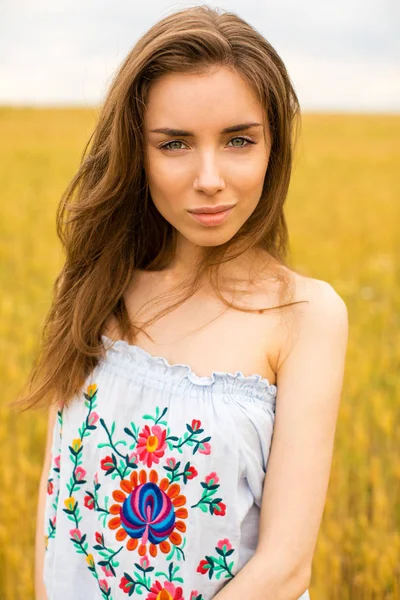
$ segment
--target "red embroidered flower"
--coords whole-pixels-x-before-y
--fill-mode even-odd
[[[121,579],[119,586],[125,593],[129,593],[132,587],[133,583],[124,576]]]
[[[95,503],[94,499],[92,496],[86,495],[84,497],[84,505],[91,510],[94,509]]]
[[[103,459],[101,461],[101,469],[108,472],[112,472],[114,470],[115,466],[113,462],[112,457],[108,455]]]
[[[47,492],[50,496],[53,492],[54,486],[53,487],[53,482],[52,480],[48,480],[47,488]]]
[[[197,572],[201,573],[202,574],[206,574],[208,571],[210,566],[207,560],[206,559],[202,559],[204,560],[201,560],[197,568]]]
[[[96,542],[99,544],[104,545],[104,538],[102,534],[98,532],[96,532],[95,535]]]
[[[226,513],[226,505],[222,502],[217,503],[219,504],[214,504],[214,512],[213,514],[217,516],[224,516]],[[215,508],[218,507],[218,509]]]
[[[191,427],[193,431],[197,431],[201,426],[201,421],[199,420],[193,419],[191,425]]]
[[[196,470],[194,466],[190,466],[185,472],[186,474],[186,478],[189,479],[193,479],[197,474],[198,476],[198,471]]]

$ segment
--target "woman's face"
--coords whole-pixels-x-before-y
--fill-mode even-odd
[[[158,211],[177,230],[181,248],[190,253],[198,247],[221,245],[231,239],[254,211],[260,198],[270,153],[270,136],[265,140],[263,130],[264,117],[262,108],[253,91],[237,72],[226,68],[220,68],[203,74],[167,74],[156,81],[151,85],[145,117],[146,155],[146,171],[151,196]],[[232,209],[219,224],[205,224],[195,218],[189,211],[203,207],[213,208],[220,205],[233,205]],[[223,131],[235,127],[235,131]],[[161,129],[177,130],[167,132]]]

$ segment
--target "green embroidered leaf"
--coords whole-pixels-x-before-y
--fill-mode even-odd
[[[127,442],[123,440],[119,440],[121,441],[118,441],[114,443],[114,447],[117,447],[119,445],[127,446]]]

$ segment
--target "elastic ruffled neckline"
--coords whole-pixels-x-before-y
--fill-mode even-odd
[[[204,386],[209,386],[221,380],[222,380],[261,392],[267,392],[270,396],[275,397],[277,393],[277,386],[270,383],[268,379],[259,374],[254,374],[246,377],[240,370],[232,373],[221,371],[215,371],[209,376],[198,376],[189,365],[180,363],[171,364],[165,357],[158,356],[154,356],[139,346],[131,344],[124,340],[113,340],[102,334],[101,339],[107,352],[115,352],[131,360],[136,358],[136,362],[141,363],[153,368],[158,366],[162,368],[164,372],[173,375],[186,377],[193,384]]]

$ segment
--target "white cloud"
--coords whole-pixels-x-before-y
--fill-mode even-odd
[[[261,3],[257,0],[225,0],[208,4],[235,12],[257,28],[278,51],[287,66],[304,110],[383,110],[398,111],[400,107],[400,44],[399,40],[400,4],[391,0],[338,0],[334,3],[322,3],[315,0],[271,0]],[[0,12],[0,103],[31,104],[97,104],[101,101],[116,69],[139,37],[152,25],[164,16],[181,8],[192,6],[195,2],[154,0],[139,6],[132,0],[87,0],[83,3],[76,0],[34,0],[3,0]]]

